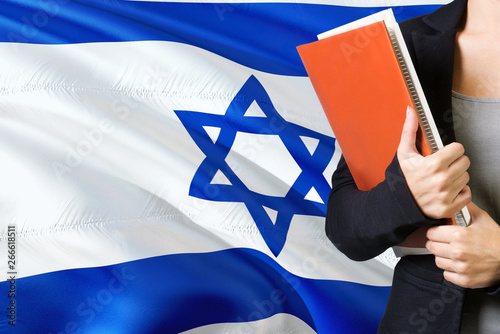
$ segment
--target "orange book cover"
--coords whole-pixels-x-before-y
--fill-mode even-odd
[[[394,157],[398,147],[408,105],[416,108],[384,21],[371,24],[332,36],[298,47],[298,51],[311,81],[324,110],[355,181],[360,190],[368,190],[384,180],[385,170]],[[422,154],[427,155],[432,152],[428,141],[420,131],[419,139]]]

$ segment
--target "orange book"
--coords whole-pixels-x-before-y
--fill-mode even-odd
[[[412,107],[419,115],[420,127],[417,137],[417,147],[423,155],[428,155],[444,147],[434,122],[398,25],[390,9],[362,19],[320,35],[320,40],[297,47],[300,56],[355,181],[360,190],[368,190],[385,179],[385,170],[395,156],[400,139],[408,105]],[[470,218],[466,207],[454,218],[459,225],[468,225]]]
[[[397,151],[408,105],[417,110],[383,20],[363,27],[326,38],[310,44],[299,46],[298,50],[319,99],[325,112],[355,181],[360,190],[368,190],[384,180],[384,172]],[[431,153],[430,144],[424,137],[420,135],[421,149],[426,155]]]

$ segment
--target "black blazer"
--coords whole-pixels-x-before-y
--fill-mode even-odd
[[[420,227],[440,224],[442,222],[430,220],[423,216],[412,198],[396,157],[386,170],[385,180],[369,191],[359,191],[343,158],[342,157],[332,178],[332,189],[328,203],[326,219],[326,233],[335,246],[350,258],[356,260],[367,260],[400,243],[410,234]],[[401,259],[395,269],[391,291],[386,311],[379,328],[379,333],[459,333],[462,310],[466,289],[454,285],[444,280],[442,270],[436,267],[433,254],[432,255],[408,256]],[[454,48],[457,28],[466,10],[467,0],[456,0],[432,13],[402,22],[400,26],[436,123],[445,144],[455,141],[451,108],[451,97],[453,77]]]

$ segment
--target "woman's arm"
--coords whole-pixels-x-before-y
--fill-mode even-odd
[[[359,261],[366,260],[378,255],[388,248],[404,241],[407,236],[420,227],[437,224],[436,222],[427,220],[422,214],[416,205],[408,188],[396,157],[387,168],[385,180],[369,191],[359,191],[355,183],[344,159],[342,157],[332,179],[333,186],[328,202],[326,220],[326,234],[336,247],[351,259]]]
[[[406,237],[420,227],[436,225],[442,223],[439,219],[452,216],[470,201],[470,191],[466,185],[468,178],[463,176],[468,166],[464,161],[463,151],[457,150],[457,144],[451,144],[431,156],[426,157],[420,156],[415,147],[415,141],[418,124],[416,114],[411,110],[407,114],[400,143],[397,154],[386,170],[385,180],[369,191],[359,191],[354,181],[345,160],[341,159],[332,179],[332,190],[328,203],[326,221],[326,233],[337,248],[353,260],[366,260],[379,254],[388,248],[404,241]]]

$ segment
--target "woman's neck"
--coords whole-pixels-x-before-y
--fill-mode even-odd
[[[480,97],[500,97],[500,57],[497,56],[500,54],[500,0],[469,0],[464,24],[458,29],[455,52],[454,74],[453,81],[453,89],[462,94]]]
[[[463,27],[463,31],[472,34],[483,34],[500,36],[500,0],[469,0],[467,8],[467,18]]]

